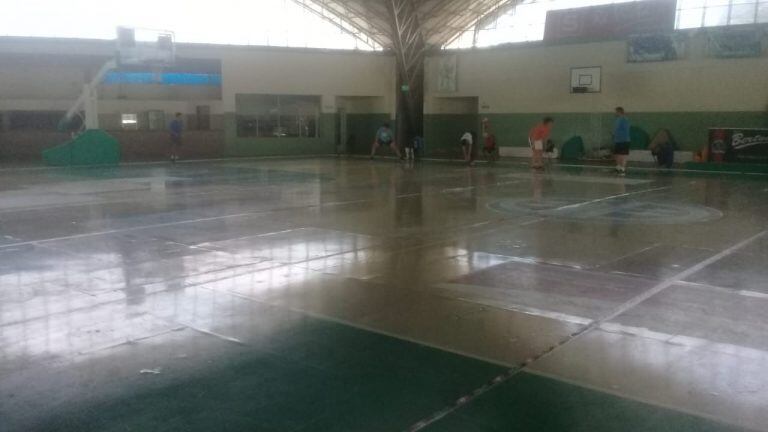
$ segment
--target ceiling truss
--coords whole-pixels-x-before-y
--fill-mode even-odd
[[[505,12],[521,3],[532,0],[367,0],[293,0],[293,1],[353,36],[370,48],[397,50],[400,36],[398,32],[411,26],[410,20],[417,22],[420,36],[426,49],[441,49],[468,31],[476,31],[486,25]],[[398,24],[392,10],[407,11],[409,17]],[[393,9],[393,4],[400,8]]]

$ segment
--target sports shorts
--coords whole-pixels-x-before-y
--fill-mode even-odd
[[[628,142],[622,142],[620,143],[615,143],[614,150],[614,154],[617,155],[629,155],[630,151],[630,143]]]

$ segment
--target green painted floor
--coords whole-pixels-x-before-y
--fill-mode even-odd
[[[327,321],[297,316],[292,328],[274,337],[268,351],[230,350],[219,352],[205,368],[186,372],[171,367],[156,375],[148,374],[138,383],[131,379],[112,380],[111,386],[134,389],[104,402],[84,404],[74,401],[63,402],[54,414],[34,424],[33,430],[99,432],[141,431],[407,431],[426,419],[425,431],[591,431],[662,431],[721,432],[742,430],[690,415],[637,402],[524,372],[518,373],[432,424],[433,415],[454,406],[459,399],[487,385],[508,372],[506,368],[401,340]],[[262,312],[267,316],[276,312],[265,308]],[[271,316],[271,320],[285,319]]]
[[[719,432],[744,430],[698,417],[622,398],[555,380],[527,373],[521,373],[502,385],[481,396],[465,407],[452,413],[426,430],[433,432],[457,432],[462,431],[491,432],[514,431],[537,432],[562,431],[577,432],[641,431],[666,432]]]

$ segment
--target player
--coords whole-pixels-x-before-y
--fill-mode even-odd
[[[182,113],[176,113],[174,120],[172,120],[169,127],[170,137],[170,158],[172,162],[176,162],[179,158],[179,149],[182,143],[182,137],[184,125],[182,119]]]
[[[543,156],[546,142],[548,141],[552,129],[554,125],[554,119],[551,117],[545,117],[542,121],[532,129],[529,135],[529,141],[532,151],[532,167],[538,170],[543,169]]]
[[[395,153],[400,160],[404,159],[401,154],[394,139],[393,134],[388,123],[384,123],[378,130],[376,134],[372,147],[370,159],[373,160],[375,156],[377,149],[381,146],[389,146]]]
[[[484,118],[482,123],[483,129],[483,136],[484,140],[483,153],[486,159],[490,163],[496,161],[498,158],[498,153],[496,137],[492,132],[490,122],[488,118]]]
[[[618,106],[615,111],[616,120],[614,124],[613,132],[614,150],[614,156],[616,163],[616,173],[621,176],[626,175],[627,160],[630,152],[631,137],[630,136],[630,124],[629,120],[626,116],[624,108]]]
[[[472,154],[474,142],[474,135],[471,131],[466,131],[462,136],[460,140],[461,144],[464,161],[471,165],[473,163]]]

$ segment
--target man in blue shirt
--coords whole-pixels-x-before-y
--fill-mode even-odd
[[[381,146],[389,146],[397,156],[400,160],[404,159],[401,154],[394,139],[393,133],[388,123],[384,123],[378,130],[376,134],[375,140],[372,146],[371,154],[370,158],[374,159],[377,149]]]
[[[172,162],[176,162],[178,159],[179,148],[181,144],[182,140],[183,126],[182,117],[182,113],[176,113],[174,120],[170,124],[169,129],[171,141],[170,158]]]
[[[622,107],[618,107],[615,109],[616,119],[613,130],[614,156],[617,164],[616,171],[620,176],[626,175],[627,160],[630,150],[631,139],[630,134],[630,124],[629,120],[626,116],[625,111]]]

